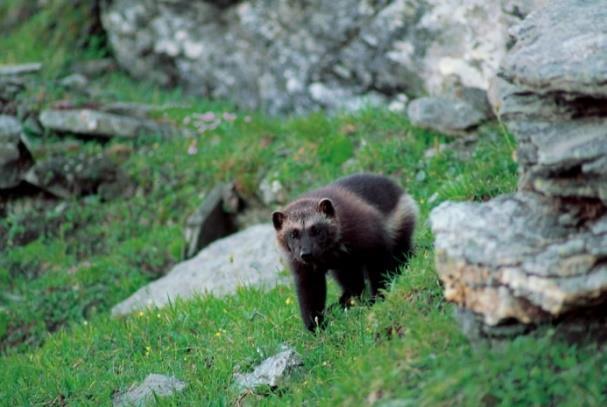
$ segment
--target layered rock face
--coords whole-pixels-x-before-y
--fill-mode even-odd
[[[359,105],[360,99],[383,100],[403,93],[413,96],[424,92],[439,93],[447,79],[454,75],[466,86],[486,88],[488,80],[495,72],[507,46],[506,28],[545,1],[541,0],[459,0],[447,2],[436,0],[314,0],[303,2],[294,0],[198,2],[178,0],[115,0],[107,4],[103,11],[102,20],[119,63],[134,76],[148,78],[163,84],[180,84],[190,91],[204,96],[230,100],[244,108],[263,108],[271,113],[308,111],[319,107],[346,108]]]
[[[443,203],[431,213],[431,222],[436,238],[437,268],[445,287],[445,297],[473,314],[487,326],[494,327],[515,322],[530,325],[563,319],[574,312],[593,313],[593,307],[607,302],[607,9],[602,1],[558,0],[533,13],[512,31],[515,43],[503,62],[493,93],[496,110],[518,141],[517,159],[520,165],[519,192],[484,203]]]

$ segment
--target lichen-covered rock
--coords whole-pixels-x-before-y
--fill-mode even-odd
[[[129,193],[130,182],[127,175],[122,171],[116,161],[104,154],[94,155],[83,154],[73,155],[58,154],[37,162],[22,178],[29,183],[51,194],[64,199],[88,195],[97,194],[103,199],[107,200]]]
[[[488,80],[494,74],[505,51],[508,39],[507,28],[544,0],[459,0],[447,2],[436,0],[315,0],[303,2],[294,0],[189,2],[168,0],[118,0],[106,3],[101,19],[118,62],[134,76],[147,78],[163,84],[179,83],[192,92],[206,96],[231,100],[246,108],[265,108],[272,113],[307,111],[318,107],[341,108],[367,94],[372,101],[400,93],[416,96],[426,91],[440,94],[445,78],[456,75],[464,85],[486,88]]]
[[[506,332],[521,333],[538,324],[551,321],[578,331],[599,326],[605,334],[604,311],[607,301],[607,112],[605,79],[607,74],[607,9],[601,1],[554,0],[544,8],[533,13],[513,30],[515,44],[505,59],[497,80],[489,93],[495,109],[518,141],[517,157],[520,167],[519,192],[482,203],[444,203],[431,212],[432,229],[436,236],[436,255],[437,269],[445,287],[445,297],[462,307],[459,314],[466,331],[498,336]]]
[[[153,402],[156,397],[167,397],[177,392],[183,391],[186,387],[186,383],[172,376],[168,376],[160,374],[149,374],[142,383],[133,386],[127,391],[116,394],[113,398],[113,407],[139,407],[147,405]]]
[[[262,386],[269,386],[272,388],[278,387],[294,369],[304,364],[301,357],[295,350],[287,346],[283,346],[282,351],[266,359],[250,373],[236,373],[234,377],[237,384],[241,389],[248,389],[253,390],[257,387]]]
[[[87,109],[74,109],[72,110],[45,110],[40,113],[39,120],[43,127],[48,130],[61,133],[71,133],[84,136],[105,137],[119,137],[132,138],[145,135],[171,135],[172,129],[166,126],[162,126],[152,120],[120,115]]]
[[[450,135],[461,135],[473,129],[488,119],[487,113],[480,110],[464,100],[446,97],[422,97],[411,102],[408,107],[408,116],[412,124],[419,127],[426,128],[441,132]]]
[[[0,65],[0,77],[13,76],[19,76],[37,73],[42,69],[42,63],[26,63],[28,64],[10,65]]]
[[[33,164],[33,158],[23,140],[22,127],[19,121],[12,116],[0,115],[0,190],[15,187],[20,183],[25,173]]]
[[[446,299],[483,316],[485,324],[496,325],[514,320],[523,323],[536,323],[557,318],[577,308],[594,305],[605,300],[607,291],[607,213],[595,219],[587,220],[584,227],[579,228],[580,212],[577,207],[560,208],[547,198],[536,194],[523,192],[497,198],[486,203],[443,203],[431,213],[431,225],[436,238],[437,271],[444,285]]]
[[[203,202],[193,214],[189,216],[186,222],[185,233],[186,246],[184,256],[186,259],[194,256],[203,248],[212,242],[220,238],[230,235],[236,231],[235,218],[234,213],[226,207],[231,201],[234,211],[238,209],[239,199],[234,190],[233,184],[220,184],[213,188],[205,197]]]
[[[190,298],[197,295],[210,294],[217,296],[222,296],[234,293],[238,287],[253,285],[263,287],[270,287],[287,280],[280,273],[284,268],[275,241],[275,231],[271,224],[263,224],[254,226],[214,242],[202,250],[193,258],[178,264],[165,276],[145,286],[112,309],[112,315],[119,316],[150,307],[161,307],[178,298]]]
[[[518,160],[522,171],[521,187],[556,197],[598,199],[607,204],[607,85],[605,80],[607,69],[607,9],[602,2],[577,0],[557,0],[541,11],[534,13],[513,30],[515,45],[505,60],[496,83],[496,105],[499,115],[519,141]],[[574,12],[576,19],[569,18]]]

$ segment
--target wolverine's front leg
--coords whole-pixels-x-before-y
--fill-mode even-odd
[[[332,271],[334,272],[331,273],[342,289],[342,294],[339,299],[339,303],[342,308],[347,308],[353,305],[353,300],[360,299],[365,287],[364,272],[361,267],[350,263],[346,268]]]
[[[311,331],[323,326],[324,312],[326,297],[326,281],[325,272],[320,270],[313,270],[312,267],[298,263],[293,265],[293,267],[296,289],[302,318],[306,327]]]

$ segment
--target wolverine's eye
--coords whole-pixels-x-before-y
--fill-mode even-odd
[[[310,235],[314,236],[318,234],[318,228],[314,225],[310,227],[309,230]]]
[[[295,229],[290,232],[291,238],[296,239],[300,238],[299,237],[299,230]]]

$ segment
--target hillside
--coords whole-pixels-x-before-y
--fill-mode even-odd
[[[29,10],[13,0],[0,5],[0,49],[0,65],[42,62],[42,70],[28,77],[26,87],[6,110],[23,118],[47,108],[61,106],[99,106],[121,101],[151,105],[150,115],[159,123],[182,130],[170,137],[151,131],[133,138],[87,139],[25,126],[34,160],[56,157],[108,157],[124,172],[129,188],[107,197],[99,192],[61,198],[27,188],[0,197],[0,405],[110,405],[113,396],[155,372],[174,376],[188,384],[184,391],[157,401],[159,405],[363,405],[394,406],[443,405],[604,405],[607,401],[607,353],[598,344],[570,344],[555,336],[550,328],[496,344],[470,342],[459,329],[436,274],[432,233],[427,225],[428,213],[444,201],[484,201],[517,188],[514,138],[497,122],[482,125],[472,146],[455,143],[450,136],[414,127],[402,113],[371,105],[355,111],[321,112],[289,116],[269,116],[262,112],[239,109],[227,101],[210,101],[170,88],[134,79],[114,67],[90,78],[84,87],[68,87],[60,80],[73,73],[77,65],[109,55],[104,39],[86,17],[90,11],[85,2],[57,2],[58,6]],[[265,210],[259,198],[259,183],[269,175],[283,185],[289,199],[348,173],[368,171],[390,175],[404,185],[421,206],[421,221],[415,237],[416,254],[389,287],[384,302],[331,313],[327,329],[313,336],[302,328],[293,287],[283,285],[268,291],[248,287],[224,298],[202,297],[118,319],[110,317],[110,309],[146,283],[155,280],[180,261],[186,244],[182,232],[187,216],[196,210],[205,194],[219,182],[234,182],[241,196]],[[263,388],[243,393],[234,385],[233,373],[249,371],[265,358],[278,352],[282,344],[293,346],[302,357],[304,364],[277,389]],[[200,115],[216,118],[214,126],[200,128]],[[337,299],[337,286],[330,284],[330,303]],[[95,40],[81,42],[82,32]]]

